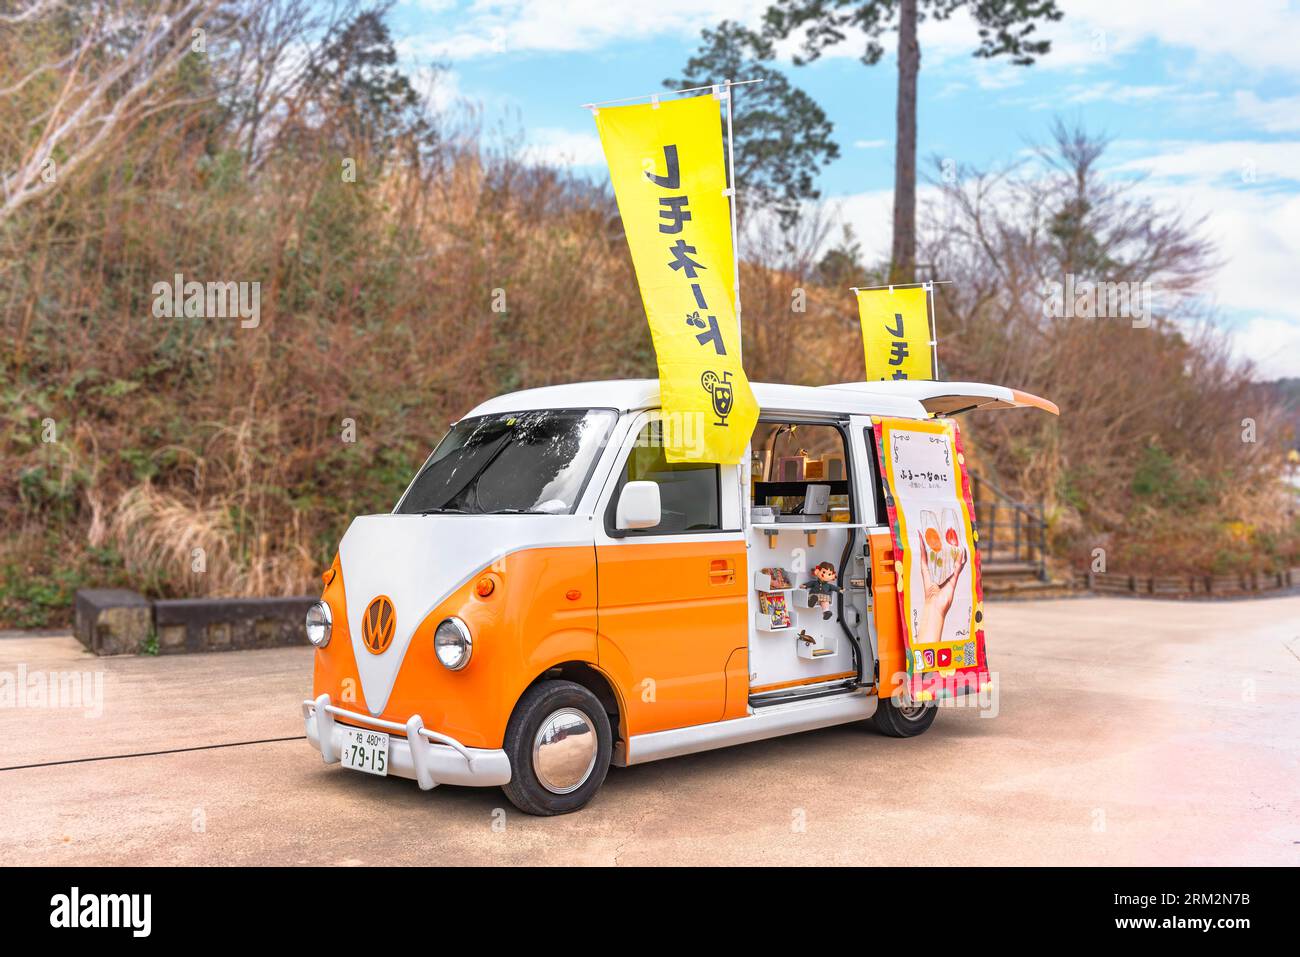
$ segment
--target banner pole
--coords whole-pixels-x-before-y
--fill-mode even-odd
[[[737,326],[737,361],[743,363],[743,326],[741,314],[741,304],[737,206],[738,200],[734,158],[733,113],[733,82],[729,77],[726,82],[728,170],[729,187],[727,191],[730,199],[734,273],[734,304]],[[737,471],[738,476],[743,529],[748,536],[750,522],[748,473],[753,464],[745,457]]]
[[[939,369],[937,355],[937,329],[934,302],[934,282],[926,282],[925,286],[930,324],[932,367],[932,376],[934,381],[939,381]]]
[[[954,280],[932,280],[928,281],[909,283],[898,283],[869,286],[850,286],[849,289],[855,294],[861,291],[875,291],[885,289],[903,289],[927,286],[932,286],[944,284],[952,284]]]
[[[708,84],[704,85],[659,93],[646,94],[638,96],[582,104],[583,109],[594,110],[602,106],[606,106],[630,103],[639,100],[646,100],[658,96],[672,96],[709,90],[717,96],[718,84]],[[749,80],[735,81],[728,81],[729,86],[740,86],[766,82],[763,78]]]
[[[740,263],[738,239],[738,200],[734,158],[733,107],[733,81],[729,79],[725,83],[728,152],[728,169],[729,187],[727,191],[730,199],[734,273],[734,304],[737,326],[737,342],[738,360],[743,358],[743,331],[740,283]]]

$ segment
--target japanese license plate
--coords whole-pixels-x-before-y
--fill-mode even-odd
[[[388,766],[389,734],[363,729],[350,729],[345,730],[342,742],[341,762],[347,768],[386,777]]]

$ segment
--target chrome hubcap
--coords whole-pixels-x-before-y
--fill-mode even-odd
[[[574,708],[564,708],[554,712],[542,722],[533,744],[533,767],[539,782],[549,791],[556,794],[565,794],[573,792],[585,783],[595,765],[598,752],[598,738],[594,724],[586,714]]]
[[[901,718],[908,721],[916,721],[921,719],[925,713],[925,706],[917,705],[899,707],[898,712]]]

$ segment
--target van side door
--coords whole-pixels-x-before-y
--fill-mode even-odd
[[[658,411],[639,414],[627,433],[624,447],[599,501],[594,519],[598,578],[598,653],[600,668],[616,680],[623,692],[628,733],[633,735],[717,721],[723,718],[727,697],[727,664],[734,652],[747,649],[746,548],[740,520],[739,466],[666,462]],[[615,512],[622,487],[629,481],[652,481],[660,487],[661,521],[655,528],[621,530],[615,528]]]

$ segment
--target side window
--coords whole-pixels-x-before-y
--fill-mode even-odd
[[[721,530],[720,473],[717,464],[691,463],[669,463],[666,458],[660,422],[656,420],[647,424],[638,435],[634,446],[630,451],[618,488],[631,481],[653,481],[659,486],[662,515],[661,523],[653,528],[623,532],[628,535],[649,535]],[[617,498],[616,492],[607,519],[607,526],[612,527]]]
[[[830,520],[853,521],[853,499],[845,443],[846,436],[837,425],[826,423],[804,423],[784,421],[768,417],[758,422],[751,438],[751,504],[756,507],[766,507],[781,515],[797,515],[804,512],[809,486],[825,486],[830,493],[825,513]]]

